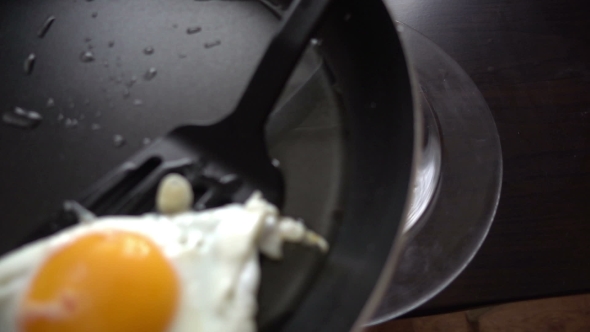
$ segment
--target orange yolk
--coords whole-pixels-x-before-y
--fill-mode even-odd
[[[65,246],[52,255],[43,265],[34,277],[19,309],[18,324],[21,330],[26,332],[41,331],[47,332],[58,331],[107,331],[111,332],[126,331],[163,331],[170,326],[176,310],[179,293],[177,277],[171,265],[153,241],[139,234],[122,231],[88,234]]]

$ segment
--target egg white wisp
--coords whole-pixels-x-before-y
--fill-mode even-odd
[[[258,253],[277,259],[282,258],[282,244],[286,241],[315,246],[325,252],[328,248],[326,241],[299,222],[279,215],[278,210],[256,193],[244,204],[234,204],[201,212],[188,211],[192,201],[192,191],[187,181],[179,175],[168,175],[159,188],[157,200],[158,209],[167,214],[148,214],[141,216],[117,216],[97,218],[79,207],[81,222],[77,225],[18,249],[0,259],[0,331],[12,332],[55,331],[144,331],[255,332],[256,298],[260,276]]]

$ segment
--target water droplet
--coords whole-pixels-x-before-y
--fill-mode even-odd
[[[107,61],[103,61],[103,65],[106,69],[107,67],[108,69],[109,65]]]
[[[71,99],[69,99],[68,102],[68,106],[70,109],[74,109],[75,108],[75,104],[73,100]]]
[[[129,99],[130,93],[130,92],[128,88],[125,88],[123,91],[123,98],[127,99],[128,97]]]
[[[68,129],[72,129],[77,127],[78,125],[78,121],[77,119],[67,118],[65,121],[65,127]]]
[[[92,50],[94,48],[92,44],[88,44],[87,46],[89,50]]]
[[[178,28],[178,24],[174,24],[171,26],[175,29]]]
[[[199,26],[191,26],[186,29],[186,33],[190,35],[195,34],[201,32],[202,28]]]
[[[57,120],[59,122],[61,122],[64,118],[64,116],[61,112],[59,115],[58,113]]]
[[[117,134],[113,136],[113,143],[115,147],[121,147],[125,145],[126,144],[126,140],[125,139],[123,136]]]
[[[80,56],[80,60],[85,63],[93,62],[96,59],[91,51],[83,51]]]
[[[144,75],[144,79],[148,81],[153,79],[157,74],[157,69],[153,67],[152,67],[147,70],[147,71]]]
[[[95,114],[95,117],[101,117],[102,113],[99,111],[98,110]]]
[[[146,55],[152,55],[154,52],[154,48],[150,46],[149,46],[145,48],[144,47],[143,53]]]
[[[96,131],[101,129],[101,128],[100,124],[94,123],[92,124],[91,124],[90,128],[92,129],[90,130]]]
[[[352,16],[352,15],[351,13],[347,13],[346,15],[345,13],[344,20],[344,21],[349,22]]]
[[[275,159],[272,159],[272,165],[277,168],[280,167],[281,164],[279,160]]]
[[[55,21],[55,17],[53,16],[49,16],[46,20],[41,28],[39,29],[37,34],[39,38],[43,38],[47,33],[54,22]]]
[[[8,111],[3,114],[2,119],[4,123],[11,126],[20,128],[25,129],[32,129],[36,127],[40,124],[42,120],[42,116],[37,112],[23,109],[24,108],[16,107],[11,111]]]
[[[208,49],[212,48],[221,44],[221,42],[220,40],[216,40],[214,41],[205,43],[204,46],[207,50]]]
[[[321,39],[313,38],[310,41],[311,45],[314,46],[318,47],[322,45],[323,41]]]
[[[187,54],[183,53],[180,53],[178,54],[179,58],[183,59],[187,57]]]
[[[53,98],[48,98],[47,102],[46,103],[46,107],[49,108],[53,108],[55,106],[55,102]]]
[[[89,42],[93,39],[89,37],[85,37],[84,41],[87,42]]]
[[[138,106],[139,106],[143,105],[143,101],[140,99],[136,99],[133,101],[133,105]]]
[[[115,42],[111,40],[111,41],[108,42],[108,47],[111,48],[115,45]]]
[[[127,83],[126,82],[127,87],[132,87],[137,81],[138,79],[134,74]]]
[[[147,138],[143,138],[142,143],[144,145],[149,145],[151,143],[151,139],[146,137]]]
[[[28,55],[24,62],[24,66],[23,68],[26,75],[30,75],[32,72],[33,71],[36,59],[36,55],[33,53],[32,53]]]
[[[98,15],[98,13],[97,12],[93,12],[91,15],[92,18],[96,18]]]

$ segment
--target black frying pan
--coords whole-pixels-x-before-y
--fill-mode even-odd
[[[0,127],[0,151],[3,161],[0,165],[1,197],[0,250],[5,251],[20,240],[65,199],[75,196],[142,146],[143,137],[158,137],[180,123],[208,124],[218,121],[232,109],[278,23],[273,12],[255,2],[112,0],[8,0],[0,3],[0,71],[3,77],[0,87],[0,109],[7,112],[16,106],[38,110],[45,118],[37,129],[28,131],[6,126]],[[340,106],[342,150],[334,159],[342,162],[338,171],[312,163],[327,157],[331,150],[311,151],[322,142],[321,134],[300,155],[316,153],[315,157],[284,164],[285,172],[297,180],[288,185],[285,213],[305,217],[307,223],[327,236],[332,244],[331,253],[325,257],[301,249],[291,248],[283,263],[263,262],[263,282],[260,298],[260,327],[265,330],[298,331],[344,331],[351,327],[369,298],[386,264],[406,202],[412,164],[414,140],[414,117],[409,79],[401,47],[390,15],[380,0],[341,0],[329,13],[318,34],[321,45],[315,50],[324,60],[322,84],[336,91],[324,101]],[[57,18],[43,39],[38,37],[39,30],[50,14]],[[328,178],[338,174],[337,194],[325,191]],[[24,61],[33,52],[37,59],[30,74],[24,73]],[[124,135],[127,145],[116,149],[111,142],[115,134]],[[156,78],[146,82],[142,76],[150,66],[159,69]],[[97,59],[91,63],[80,61],[81,52],[91,50]],[[65,129],[66,119],[78,121],[77,128]],[[190,34],[184,30],[196,26],[203,27],[200,33]],[[153,47],[155,52],[149,56],[143,52],[146,47]],[[55,100],[55,107],[46,107],[49,98]],[[132,87],[126,87],[135,76],[139,79]],[[100,124],[101,130],[92,130],[92,124]],[[133,89],[129,97],[124,89]]]

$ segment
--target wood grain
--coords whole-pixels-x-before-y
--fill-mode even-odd
[[[467,320],[464,312],[456,312],[458,313],[453,313],[438,315],[409,319],[405,319],[397,320],[368,329],[364,332],[474,332],[471,328]]]
[[[395,320],[368,329],[364,332],[585,332],[590,331],[590,294],[574,296],[519,302],[485,308],[481,310],[477,309],[465,312],[464,311],[447,314]]]
[[[575,332],[590,331],[590,296],[585,295],[574,297],[558,298],[546,300],[529,301],[507,305],[499,306],[488,312],[480,317],[478,322],[479,332],[503,332],[508,331],[531,332]]]

